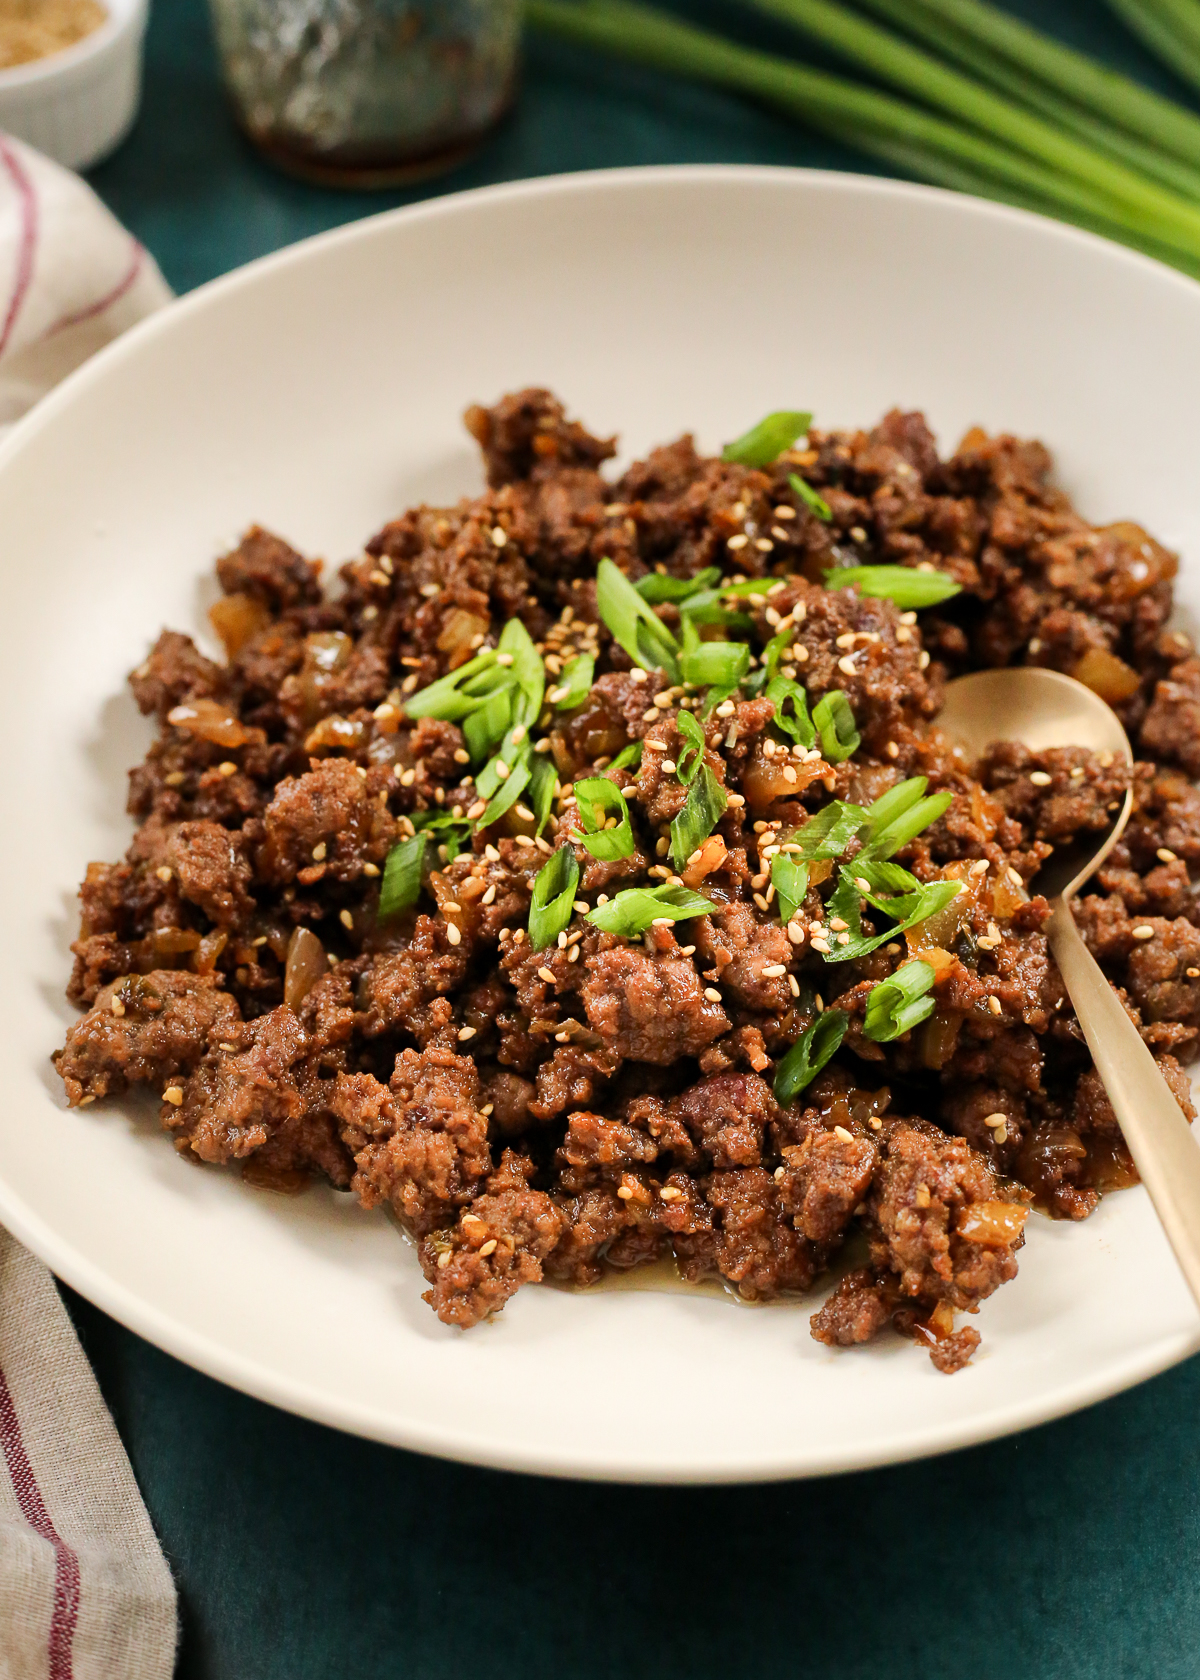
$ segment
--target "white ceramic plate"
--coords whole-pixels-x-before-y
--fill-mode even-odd
[[[1059,1415],[1165,1368],[1200,1345],[1198,1319],[1141,1190],[1115,1196],[1081,1227],[1035,1219],[1018,1278],[982,1309],[983,1346],[968,1370],[945,1379],[908,1343],[837,1354],[810,1340],[807,1310],[741,1310],[701,1296],[523,1291],[494,1323],[464,1335],[441,1326],[423,1303],[416,1259],[385,1220],[328,1191],[288,1200],[248,1189],[232,1174],[183,1166],[155,1125],[116,1109],[67,1112],[48,1059],[72,1015],[63,998],[78,879],[88,859],[119,857],[129,840],[123,780],[149,738],[122,685],[163,622],[202,633],[213,555],[253,518],[333,561],[349,556],[384,519],[419,499],[451,499],[480,485],[479,462],[457,419],[466,404],[530,382],[547,382],[597,431],[620,430],[626,456],[691,427],[710,448],[775,406],[813,407],[823,423],[870,423],[893,403],[924,408],[946,446],[973,422],[1045,438],[1082,508],[1095,519],[1134,515],[1188,556],[1180,595],[1200,603],[1200,509],[1194,458],[1200,418],[1200,287],[1127,251],[1028,215],[897,183],[794,171],[709,168],[600,173],[488,190],[377,218],[309,242],[201,289],[105,352],[48,399],[0,449],[5,608],[0,710],[5,718],[5,941],[0,1018],[7,1098],[0,1114],[0,1219],[80,1292],[167,1351],[251,1393],[327,1423],[411,1448],[511,1468],[589,1477],[716,1482],[864,1467],[963,1445]]]

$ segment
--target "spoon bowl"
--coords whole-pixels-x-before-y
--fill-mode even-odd
[[[994,741],[1018,741],[1034,751],[1074,745],[1132,766],[1134,756],[1123,726],[1108,704],[1083,684],[1059,672],[1039,667],[1017,667],[977,672],[948,683],[938,725],[974,758],[979,758]],[[1107,831],[1086,835],[1078,843],[1061,848],[1046,863],[1032,884],[1049,899],[1070,899],[1105,860],[1123,833],[1132,810],[1132,792],[1128,790]]]
[[[1128,791],[1107,832],[1086,836],[1078,846],[1059,849],[1032,884],[1051,901],[1045,934],[1126,1143],[1196,1301],[1200,1305],[1200,1151],[1187,1120],[1125,1006],[1086,945],[1071,912],[1071,898],[1111,852],[1132,813],[1132,791]],[[994,740],[1017,740],[1035,751],[1074,745],[1132,765],[1133,754],[1122,726],[1107,704],[1083,685],[1063,674],[1039,668],[1012,668],[977,673],[949,683],[940,724],[950,738],[977,759]],[[1162,937],[1150,922],[1131,929],[1135,941]]]

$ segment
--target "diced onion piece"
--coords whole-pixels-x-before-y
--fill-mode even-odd
[[[1101,648],[1090,648],[1082,656],[1070,673],[1078,681],[1082,683],[1110,705],[1117,705],[1131,698],[1139,690],[1140,682],[1139,674],[1117,656]]]
[[[978,902],[987,878],[970,875],[970,861],[957,861],[946,866],[941,873],[941,879],[962,882],[960,890],[948,904],[907,931],[906,937],[910,954],[932,961],[930,952],[940,949],[944,956],[952,945],[961,927],[969,921]]]
[[[203,974],[212,973],[228,941],[227,932],[215,930],[201,939],[192,959],[193,966],[196,972]]]
[[[959,1213],[956,1229],[960,1237],[984,1247],[998,1249],[1008,1247],[1020,1236],[1029,1211],[1025,1205],[1001,1201],[971,1203]]]
[[[447,614],[435,645],[439,651],[450,655],[449,668],[453,669],[467,660],[475,650],[472,645],[478,636],[487,636],[491,621],[456,606]]]
[[[781,750],[773,758],[763,754],[760,742],[742,776],[742,788],[749,808],[754,812],[762,812],[778,799],[797,799],[813,781],[828,773],[829,765],[818,760],[803,764]]]
[[[271,615],[266,605],[250,595],[235,593],[221,597],[209,610],[209,618],[223,645],[228,659],[233,659],[258,634],[271,623]]]
[[[292,934],[288,948],[284,979],[284,1002],[293,1010],[298,1009],[313,986],[326,973],[327,963],[326,954],[320,941],[310,929],[300,926]]]
[[[359,748],[367,736],[368,726],[364,721],[348,719],[338,714],[332,714],[321,720],[305,738],[304,749],[306,753],[313,754],[323,751],[344,750],[352,753]]]
[[[681,878],[686,886],[693,889],[697,888],[706,876],[720,867],[724,862],[727,855],[725,840],[719,835],[709,835],[699,848],[699,856],[681,871]]]
[[[240,748],[250,737],[249,732],[227,706],[210,698],[199,698],[176,705],[169,713],[167,721],[173,726],[216,745],[227,748]]]

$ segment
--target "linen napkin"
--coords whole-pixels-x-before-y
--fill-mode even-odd
[[[176,1619],[174,1587],[121,1443],[48,1270],[0,1227],[0,1680],[169,1680],[174,1665]],[[44,392],[95,350],[171,297],[156,265],[79,177],[0,133],[0,427],[15,420]]]
[[[13,138],[0,134],[0,425],[10,424],[58,381],[96,350],[147,314],[169,301],[172,295],[152,258],[78,176]]]

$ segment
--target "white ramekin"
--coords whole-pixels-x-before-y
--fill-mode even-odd
[[[29,64],[0,71],[0,128],[63,164],[76,170],[97,163],[118,145],[134,122],[141,92],[142,47],[148,0],[103,0],[110,16],[102,26],[70,48]]]

